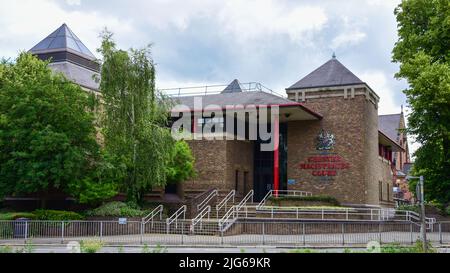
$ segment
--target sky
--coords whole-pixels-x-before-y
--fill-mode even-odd
[[[402,105],[406,105],[406,99],[402,91],[408,84],[394,78],[399,65],[391,62],[391,51],[397,39],[397,27],[394,11],[400,0],[207,0],[14,0],[0,0],[0,57],[15,58],[20,51],[28,50],[65,22],[71,29],[96,56],[100,41],[99,34],[106,26],[113,34],[119,48],[142,48],[151,42],[157,72],[156,81],[158,88],[166,88],[212,84],[227,84],[236,78],[243,82],[259,82],[279,93],[330,59],[334,51],[337,59],[374,90],[380,97],[379,114],[399,113]],[[413,151],[418,145],[412,144]]]

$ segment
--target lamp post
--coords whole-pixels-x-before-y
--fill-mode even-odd
[[[421,210],[420,217],[421,215],[421,235],[423,242],[423,249],[426,254],[428,249],[427,243],[426,230],[425,204],[424,206],[424,178],[423,176],[417,177],[412,176],[408,176],[407,175],[406,180],[419,179],[419,192],[418,194],[416,189],[416,196],[417,194],[420,202]]]

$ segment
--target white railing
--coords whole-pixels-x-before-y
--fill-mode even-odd
[[[175,225],[177,229],[178,227],[178,221],[181,216],[183,217],[183,222],[185,219],[187,207],[188,206],[184,205],[182,207],[175,212],[172,216],[167,219],[166,218],[167,232],[168,234],[170,231],[170,225],[175,222]]]
[[[222,232],[229,228],[235,221],[237,219],[238,215],[238,214],[242,208],[245,208],[245,212],[246,218],[248,215],[248,206],[246,206],[247,202],[251,200],[251,202],[253,202],[254,190],[250,190],[247,194],[241,201],[238,205],[234,206],[232,206],[228,212],[219,220],[219,227]],[[227,224],[226,226],[224,225]]]
[[[154,218],[159,215],[159,221],[162,221],[162,219],[163,205],[160,205],[157,207],[151,212],[146,216],[141,219],[143,225],[144,223],[144,225],[151,221],[151,225],[152,229],[153,227]]]
[[[226,211],[228,209],[227,204],[231,199],[233,204],[235,200],[235,196],[236,192],[235,190],[232,190],[220,203],[216,205],[217,219],[219,216],[219,212],[224,206]]]
[[[219,230],[222,232],[226,231],[235,221],[237,218],[237,214],[236,207],[238,206],[232,206],[223,217],[219,220],[218,224],[219,226]]]
[[[195,232],[195,226],[198,224],[200,224],[200,229],[202,229],[202,225],[205,217],[207,217],[209,221],[210,218],[211,206],[207,205],[193,220],[192,218],[191,231],[191,232]]]
[[[214,197],[218,196],[218,190],[216,189],[214,190],[212,190],[208,195],[201,203],[197,205],[197,211],[203,210]]]
[[[181,87],[175,88],[157,89],[170,97],[196,96],[204,95],[219,94],[226,88],[229,86],[227,85],[205,85],[201,86]],[[275,92],[260,83],[256,82],[249,82],[247,83],[240,83],[239,88],[244,92],[248,92],[261,91],[283,97],[283,95]]]
[[[261,207],[265,205],[266,201],[275,195],[276,196],[297,196],[301,197],[306,196],[312,196],[312,192],[293,190],[270,190],[258,205],[258,207]]]

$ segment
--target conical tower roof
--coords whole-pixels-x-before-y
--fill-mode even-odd
[[[242,89],[238,80],[236,79],[232,81],[221,93],[227,93],[242,92]]]
[[[43,54],[47,53],[63,51],[67,51],[85,58],[91,60],[95,60],[96,58],[92,53],[83,43],[72,31],[65,23],[56,30],[32,48],[30,52],[34,54]]]
[[[287,89],[287,90],[298,89],[304,89],[336,86],[355,85],[364,83],[348,69],[334,57],[328,61],[324,64],[306,76]]]

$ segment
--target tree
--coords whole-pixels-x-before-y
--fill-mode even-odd
[[[108,175],[109,170],[96,168],[98,164],[107,164],[96,140],[95,118],[92,110],[96,100],[77,85],[70,82],[61,74],[55,74],[47,67],[48,63],[40,60],[30,54],[23,53],[13,62],[3,61],[0,65],[0,196],[40,193],[42,200],[42,207],[45,207],[46,196],[49,191],[57,190],[72,195],[85,202],[95,201],[110,197],[116,193],[113,181],[106,181],[99,179]],[[86,194],[96,198],[84,198]]]
[[[121,190],[127,193],[128,201],[139,203],[143,200],[143,194],[155,186],[164,186],[166,182],[166,167],[171,158],[174,143],[168,125],[168,116],[170,112],[170,101],[157,91],[155,87],[155,71],[153,61],[150,55],[150,46],[138,50],[132,49],[128,51],[118,50],[112,38],[112,34],[105,30],[101,47],[98,51],[102,54],[103,58],[100,87],[104,108],[102,122],[103,133],[105,138],[105,148],[111,153],[122,159],[122,163],[126,166],[126,174],[121,184]]]
[[[393,61],[400,63],[400,70],[395,77],[406,79],[409,85],[408,89],[404,90],[412,112],[408,118],[408,132],[414,135],[421,146],[415,153],[415,162],[413,170],[414,175],[425,175],[425,191],[427,200],[435,200],[442,203],[448,203],[450,199],[450,3],[446,0],[404,0],[396,9],[395,14],[397,18],[399,39],[393,50]],[[414,189],[416,183],[411,183],[411,189]]]
[[[194,165],[195,161],[190,148],[186,142],[182,140],[176,142],[172,156],[170,162],[167,167],[167,183],[172,184],[182,182],[186,180],[195,176],[196,175]]]

